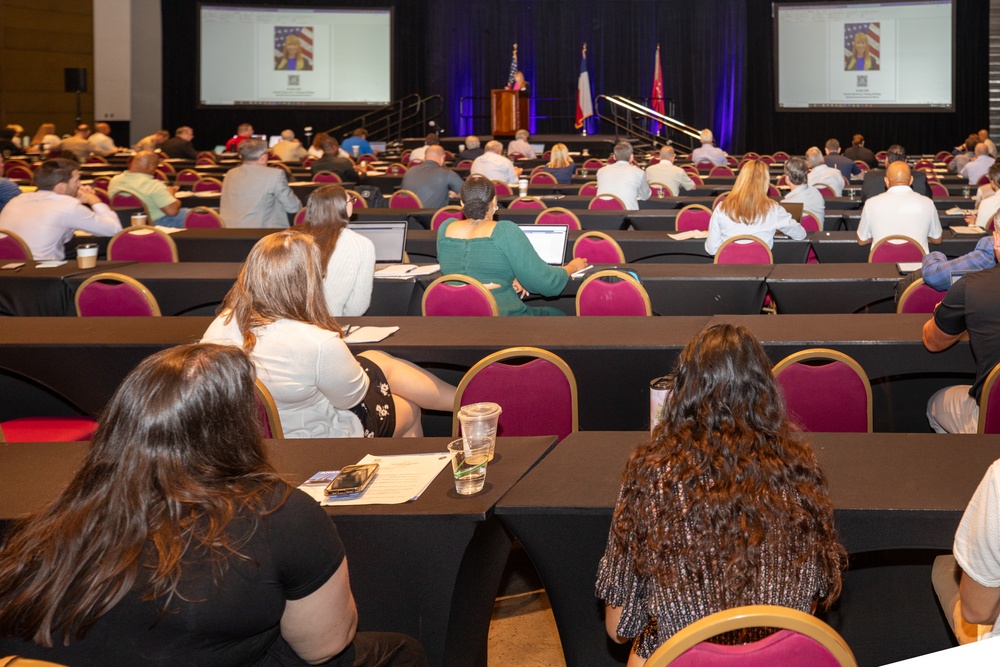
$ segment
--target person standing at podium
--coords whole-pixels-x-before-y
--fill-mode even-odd
[[[530,96],[530,84],[525,80],[523,72],[517,71],[514,76],[514,82],[506,85],[504,89],[517,91],[524,96]]]

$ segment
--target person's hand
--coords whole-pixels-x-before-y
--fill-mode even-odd
[[[95,193],[91,186],[81,185],[77,191],[77,199],[83,204],[91,206],[102,201]]]
[[[528,291],[522,286],[516,278],[513,281],[513,288],[517,295],[522,299],[530,295]]]
[[[993,245],[994,253],[997,258],[998,262],[1000,262],[1000,230],[997,230],[995,226],[993,233]]]
[[[514,170],[516,175],[519,176],[522,174],[523,170],[523,168],[519,167],[515,167]]]
[[[970,215],[966,215],[964,219],[967,225],[974,225],[977,219],[977,215],[975,214],[968,214]]]
[[[589,264],[586,258],[575,258],[564,266],[564,269],[571,275],[586,268]]]
[[[176,186],[168,186],[168,190],[171,195],[174,195],[179,190],[179,186],[174,185]]]

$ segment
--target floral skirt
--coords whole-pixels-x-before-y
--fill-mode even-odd
[[[393,437],[396,423],[393,397],[387,380],[381,368],[369,359],[359,356],[357,360],[369,379],[369,387],[362,401],[350,410],[361,420],[364,431],[364,437]]]

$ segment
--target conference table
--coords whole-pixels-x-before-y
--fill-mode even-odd
[[[875,431],[926,432],[925,404],[931,393],[945,386],[970,382],[976,369],[969,344],[963,340],[944,352],[929,353],[922,344],[921,331],[926,315],[867,314],[835,315],[741,315],[591,318],[464,318],[384,317],[340,318],[341,325],[400,326],[399,331],[379,343],[351,345],[353,352],[376,348],[426,367],[456,385],[466,370],[484,357],[506,347],[533,346],[549,350],[562,357],[575,374],[579,389],[580,425],[583,430],[637,430],[648,426],[648,386],[651,379],[668,373],[682,347],[708,324],[731,323],[746,325],[756,335],[774,363],[794,352],[814,346],[835,349],[854,357],[873,383]],[[126,374],[146,356],[168,347],[199,341],[212,317],[190,317],[130,318],[19,317],[6,319],[0,331],[0,369],[45,387],[85,413],[98,414]]]
[[[492,512],[495,504],[555,445],[555,436],[499,438],[483,492],[465,497],[455,493],[450,462],[417,499],[403,504],[326,507],[345,545],[350,570],[351,586],[358,607],[360,631],[395,631],[414,636],[424,645],[432,666],[486,667],[487,639],[492,610],[512,541]],[[6,523],[51,501],[71,478],[86,452],[87,443],[10,443],[0,447],[0,533]],[[267,441],[268,452],[278,473],[292,485],[298,485],[320,470],[336,470],[367,456],[445,452],[450,438],[404,438],[382,439],[346,438],[334,439]]]
[[[845,638],[862,665],[878,665],[950,647],[951,638],[930,587],[930,564],[935,553],[949,550],[962,512],[990,464],[1000,456],[1000,436],[865,433],[859,434],[816,433],[807,435],[827,478],[839,538],[852,556],[841,599],[825,617]],[[603,554],[625,464],[632,449],[649,435],[644,432],[591,432],[572,433],[503,498],[495,510],[503,523],[523,545],[541,577],[554,612],[568,666],[624,665],[628,647],[613,644],[604,633],[603,605],[594,595],[597,566]]]
[[[132,262],[110,262],[100,261],[95,269],[78,269],[75,258],[54,266],[57,262],[44,262],[40,267],[38,262],[28,261],[20,268],[0,271],[0,316],[29,316],[36,317],[72,315],[76,313],[73,298],[74,292],[67,289],[67,279],[78,278],[81,283],[89,276],[102,271],[118,271]],[[0,260],[0,265],[15,263],[5,260]]]

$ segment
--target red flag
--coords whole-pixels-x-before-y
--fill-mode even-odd
[[[658,44],[656,49],[654,78],[652,86],[651,101],[650,105],[653,110],[665,115],[664,92],[664,87],[660,53],[660,45]],[[658,134],[660,129],[660,123],[655,121],[651,121],[650,126],[650,131],[654,134]]]

